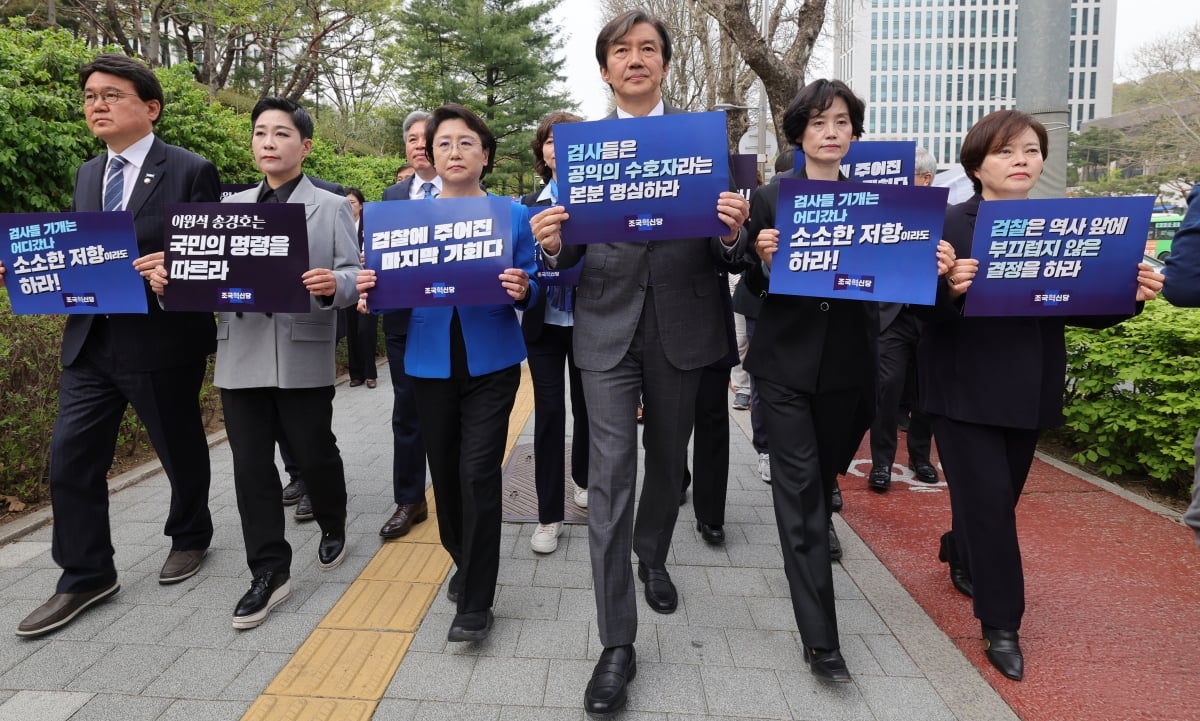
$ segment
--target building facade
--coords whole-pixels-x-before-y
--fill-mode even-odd
[[[956,164],[962,139],[974,122],[988,113],[1015,106],[1018,0],[838,0],[835,21],[834,58],[835,76],[847,82],[867,103],[866,140],[911,139],[930,150],[944,169]],[[1115,33],[1116,0],[1071,0],[1070,25],[1069,107],[1071,130],[1078,131],[1083,122],[1111,115]],[[1038,77],[1021,77],[1024,82],[1037,82]]]

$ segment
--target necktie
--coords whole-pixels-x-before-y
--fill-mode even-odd
[[[436,198],[438,193],[433,183],[431,182],[425,182],[421,187],[425,199]]]
[[[127,161],[119,155],[115,155],[111,160],[106,182],[103,199],[103,207],[104,211],[120,210],[123,204],[123,174],[122,170]]]

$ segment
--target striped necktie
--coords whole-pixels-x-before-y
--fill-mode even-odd
[[[120,210],[123,205],[123,168],[127,161],[121,155],[116,155],[111,159],[105,187],[103,201],[103,211],[109,211]]]

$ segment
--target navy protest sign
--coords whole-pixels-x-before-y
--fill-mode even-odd
[[[0,257],[6,268],[6,286],[14,314],[98,314],[147,312],[147,286],[132,264],[139,254],[131,212],[32,213],[0,215],[0,231],[5,239],[0,249]]]
[[[730,190],[725,114],[721,112],[679,113],[660,116],[559,124],[554,126],[555,155],[558,163],[559,201],[571,215],[561,231],[564,244],[605,242],[650,241],[729,235],[729,229],[719,219],[715,208],[720,192]]]
[[[475,198],[446,198],[434,200],[373,202],[365,204],[363,215],[365,267],[376,271],[376,286],[370,291],[368,303],[371,310],[440,306],[511,304],[512,300],[500,283],[498,276],[513,264],[512,229],[513,201],[504,197],[488,196]]]
[[[169,310],[303,313],[312,310],[310,297],[300,277],[310,269],[305,206],[299,203],[166,203],[165,262],[169,280],[163,296],[164,307]]]
[[[851,143],[846,155],[839,165],[840,172],[850,180],[858,182],[903,185],[912,185],[914,180],[916,145],[915,141],[857,141]],[[796,152],[796,170],[804,166],[805,157],[803,153]]]
[[[895,185],[821,181],[781,178],[775,223],[780,232],[778,249],[773,260],[769,292],[806,296],[932,305],[936,294],[937,266],[936,252],[944,221],[946,189]]]
[[[1152,196],[986,201],[980,204],[970,256],[979,260],[979,270],[965,297],[964,316],[999,316],[1126,315],[1134,311],[1137,288],[1137,265],[1141,260],[1154,200]]]

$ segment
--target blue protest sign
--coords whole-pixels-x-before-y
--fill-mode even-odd
[[[749,201],[753,192],[758,186],[758,156],[754,154],[732,154],[730,158],[730,164],[732,168],[734,185],[739,193]]]
[[[555,155],[558,163],[559,201],[571,216],[562,228],[562,242],[570,244],[645,241],[728,235],[729,229],[719,219],[715,209],[720,192],[730,190],[725,114],[721,111],[559,124],[554,126]]]
[[[847,152],[840,165],[840,172],[850,180],[859,182],[902,185],[912,185],[914,177],[916,145],[915,141],[857,141],[851,143]],[[805,155],[798,151],[795,155],[795,168],[800,169],[805,163]]]
[[[510,304],[512,300],[497,277],[513,264],[513,200],[491,195],[477,198],[447,198],[434,200],[369,202],[364,205],[363,215],[365,267],[376,271],[376,287],[369,292],[368,304],[371,311],[418,307]]]
[[[167,310],[302,313],[311,311],[311,299],[300,277],[310,269],[305,206],[299,203],[168,203],[163,206],[166,214],[164,246],[169,283],[164,291],[163,304]]]
[[[1137,265],[1141,260],[1154,200],[1152,196],[986,201],[980,204],[970,256],[979,260],[979,271],[965,297],[964,316],[1010,316],[1117,315],[1133,313],[1137,288]]]
[[[131,212],[116,212],[33,213],[0,215],[0,229],[6,240],[0,248],[0,259],[6,267],[6,286],[14,314],[98,314],[147,312],[146,283],[132,265],[139,254]]]
[[[769,292],[794,295],[932,305],[936,294],[937,268],[936,251],[944,222],[946,189],[784,178],[780,180],[775,226],[780,230],[779,248],[773,260]]]

